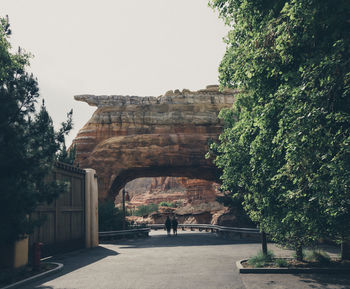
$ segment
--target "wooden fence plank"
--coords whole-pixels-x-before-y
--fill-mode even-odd
[[[61,195],[57,200],[50,204],[41,204],[31,216],[34,220],[42,217],[46,218],[45,222],[30,235],[29,242],[30,246],[37,242],[43,242],[42,257],[58,252],[62,252],[66,250],[81,248],[85,247],[85,189],[84,185],[85,181],[85,171],[75,167],[60,163],[57,163],[54,170],[53,178],[67,183],[68,187],[68,191]]]

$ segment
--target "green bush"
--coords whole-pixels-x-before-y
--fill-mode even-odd
[[[171,207],[172,208],[176,207],[176,203],[166,202],[162,202],[158,205],[160,206],[167,207]]]
[[[150,204],[148,205],[142,205],[137,208],[138,209],[134,211],[134,215],[137,216],[141,216],[143,217],[149,215],[150,213],[157,212],[158,210],[158,205],[156,204]]]
[[[285,260],[287,259],[277,258],[274,262],[277,267],[287,267],[288,265],[287,261]]]
[[[263,251],[259,251],[258,254],[252,257],[248,260],[248,264],[254,267],[262,267],[266,265],[268,263],[272,262],[273,258],[274,258],[274,254],[272,251],[268,251],[266,256],[261,252]]]
[[[123,228],[123,211],[115,207],[115,206],[114,202],[110,201],[99,202],[99,231],[105,231],[122,230]],[[129,226],[129,224],[126,220],[126,230]]]
[[[318,262],[318,263],[326,265],[330,263],[331,259],[329,255],[325,252],[320,250],[312,250],[314,251],[309,251],[306,253],[305,260],[313,262]]]

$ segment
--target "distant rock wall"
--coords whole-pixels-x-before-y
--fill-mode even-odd
[[[227,208],[215,201],[217,196],[223,196],[219,189],[219,185],[215,183],[204,180],[196,179],[191,179],[180,177],[159,177],[157,178],[152,178],[152,184],[149,186],[150,179],[144,178],[135,180],[129,183],[126,187],[127,192],[131,196],[131,200],[126,204],[127,208],[133,210],[142,205],[158,204],[165,202],[176,204],[176,207],[170,208],[160,207],[158,212],[153,214],[145,219],[141,217],[130,217],[130,220],[140,223],[144,222],[153,223],[157,223],[162,222],[169,215],[176,215],[179,220],[183,223],[212,223],[213,215],[216,221],[223,213],[227,212]],[[118,196],[115,202],[121,207],[121,198]]]
[[[149,185],[150,180],[146,178],[135,180],[127,184],[126,189],[130,197],[129,205],[132,206],[144,205],[153,203],[158,204],[162,202],[173,202],[177,201],[181,202],[183,206],[190,204],[195,205],[212,202],[216,202],[217,196],[221,196],[222,194],[219,190],[219,185],[216,183],[199,179],[190,179],[182,177],[160,177],[156,178],[151,178],[152,182],[150,186]],[[122,198],[118,196],[115,203],[120,203]]]
[[[142,177],[175,176],[209,180],[213,181],[217,180],[217,170],[211,160],[207,160],[203,157],[208,150],[208,141],[217,138],[222,129],[222,124],[217,117],[220,110],[225,107],[231,107],[234,101],[235,92],[231,90],[219,91],[217,86],[209,86],[205,89],[194,92],[188,90],[167,92],[164,96],[154,97],[122,96],[117,95],[111,96],[79,95],[75,99],[98,107],[89,121],[79,132],[73,143],[76,147],[76,162],[83,168],[91,167],[95,169],[99,178],[99,199],[114,198],[122,187],[131,180]]]

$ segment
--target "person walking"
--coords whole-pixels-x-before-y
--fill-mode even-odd
[[[178,222],[175,216],[174,216],[171,222],[171,225],[173,230],[173,234],[176,235],[177,235],[177,232]]]
[[[169,236],[170,235],[171,227],[172,226],[171,221],[168,215],[165,222],[165,227],[167,231],[167,235]]]

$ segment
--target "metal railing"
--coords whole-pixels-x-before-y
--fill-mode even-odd
[[[241,238],[243,237],[247,237],[251,236],[256,237],[261,234],[258,229],[251,228],[229,227],[207,224],[179,224],[177,229],[182,230],[189,229],[192,231],[196,230],[209,232],[216,233],[223,236],[227,236],[231,234],[231,233],[236,234]],[[145,228],[133,229],[127,230],[109,231],[99,232],[99,239],[106,239],[116,237],[124,237],[131,236],[135,237],[142,236],[148,236],[151,229],[156,230],[164,229],[164,224],[150,224]]]
[[[107,231],[99,232],[99,238],[110,238],[117,237],[136,236],[148,236],[151,229],[152,228],[142,228],[138,229],[123,230],[113,231]]]
[[[252,234],[260,234],[260,231],[256,229],[252,228],[231,227],[220,226],[216,225],[206,224],[180,224],[179,223],[178,228],[183,230],[187,229],[194,230],[196,229],[200,231],[206,230],[204,231],[218,232],[216,233],[225,232],[241,233]],[[148,227],[155,230],[162,229],[164,229],[164,224],[149,224]]]

